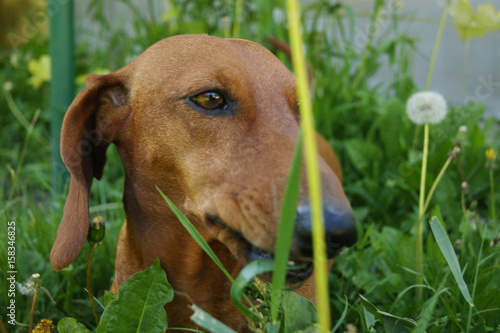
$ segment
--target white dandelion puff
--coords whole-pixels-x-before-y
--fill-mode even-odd
[[[411,121],[418,125],[422,125],[426,123],[433,124],[441,122],[445,117],[447,113],[447,105],[446,101],[442,95],[438,93],[430,91],[425,91],[423,92],[419,92],[412,95],[407,102],[406,108],[406,112]]]
[[[31,277],[24,281],[22,284],[16,281],[16,284],[20,293],[24,295],[32,295],[34,294],[36,289],[39,288],[40,276],[38,273],[34,273]]]

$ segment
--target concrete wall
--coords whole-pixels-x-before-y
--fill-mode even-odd
[[[451,17],[448,17],[438,55],[432,82],[430,90],[434,90],[443,94],[450,104],[462,104],[467,101],[476,100],[486,105],[486,114],[500,118],[500,31],[493,32],[482,38],[475,38],[469,41],[469,45],[461,41]],[[443,11],[445,0],[403,0],[398,2],[401,16],[400,27],[407,35],[419,37],[418,52],[415,54],[413,76],[418,86],[423,89],[425,85],[431,56],[439,24]],[[366,0],[364,1],[356,1],[353,6],[354,12],[358,14],[357,27],[363,31],[368,24],[370,20],[365,15],[371,12],[374,0]],[[493,3],[500,12],[500,0],[469,0],[474,8],[479,4],[486,3]],[[386,0],[386,6],[385,10],[389,10],[387,6],[394,4],[396,0]],[[384,78],[379,75],[379,80]]]

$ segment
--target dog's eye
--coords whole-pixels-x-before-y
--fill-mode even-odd
[[[194,96],[190,98],[195,104],[204,109],[208,110],[225,109],[227,108],[227,104],[223,95],[217,92],[212,91],[208,92],[204,92]]]

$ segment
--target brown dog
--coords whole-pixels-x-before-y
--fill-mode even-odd
[[[273,54],[260,45],[245,40],[229,40],[203,35],[185,35],[168,38],[153,45],[129,65],[111,74],[88,76],[86,89],[77,96],[65,116],[61,137],[61,154],[71,174],[71,181],[63,216],[51,254],[51,264],[58,271],[75,259],[86,240],[89,220],[89,192],[93,178],[100,178],[104,167],[106,147],[112,142],[117,146],[125,171],[124,206],[127,218],[121,230],[118,244],[113,292],[129,277],[151,265],[158,257],[176,294],[173,301],[165,306],[170,327],[193,327],[189,303],[193,302],[238,331],[247,331],[247,321],[236,309],[230,299],[230,282],[182,227],[156,189],[156,185],[186,214],[234,277],[244,265],[255,259],[268,258],[274,250],[282,196],[299,127],[294,76]],[[351,246],[356,240],[356,230],[351,210],[340,183],[340,167],[334,153],[323,138],[318,137],[326,235],[328,257],[332,257],[343,246]],[[286,277],[289,283],[303,283],[299,293],[314,300],[311,257],[312,253],[307,184],[303,175],[295,229],[290,258],[295,264],[303,263],[301,270],[290,271]]]

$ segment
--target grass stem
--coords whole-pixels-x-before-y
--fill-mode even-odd
[[[474,302],[479,273],[479,269],[481,264],[483,247],[484,243],[486,230],[486,226],[484,226],[481,239],[481,244],[479,248],[479,253],[477,259],[477,264],[476,264],[472,289],[472,293],[471,297],[473,304]],[[472,304],[469,308],[469,310],[466,329],[466,333],[469,333],[470,331],[472,316],[472,312],[474,307]]]
[[[427,122],[424,126],[424,140],[423,153],[421,175],[420,186],[418,216],[418,220],[416,240],[416,272],[418,273],[416,277],[416,284],[419,285],[422,283],[422,274],[421,276],[423,258],[422,260],[423,252],[423,220],[425,213],[424,209],[425,199],[425,185],[427,169],[428,150],[429,134],[429,125]],[[421,300],[422,289],[418,288],[417,291],[417,302]]]
[[[36,284],[34,290],[33,298],[30,315],[29,329],[28,332],[32,333],[33,328],[34,312],[37,298],[38,292],[38,287]]]
[[[419,199],[418,218],[416,242],[416,269],[417,273],[416,280],[417,285],[422,284],[422,274],[421,276],[423,259],[423,220],[425,213],[426,206],[425,203],[425,183],[427,168],[428,151],[429,141],[429,125],[427,122],[424,126],[424,141],[422,165]],[[434,45],[425,86],[425,90],[429,90],[431,84],[439,48],[442,38],[444,28],[448,14],[449,8],[449,1],[447,1],[445,6]],[[417,303],[420,302],[422,294],[422,289],[418,288],[417,291]]]
[[[93,254],[94,250],[97,246],[93,244],[90,246],[90,250],[89,257],[87,263],[87,271],[86,275],[87,283],[87,288],[91,305],[92,311],[94,315],[97,325],[99,325],[100,319],[99,313],[98,313],[97,309],[97,305],[95,301],[92,287],[91,276],[91,270]]]
[[[497,230],[496,207],[495,209],[495,198],[494,181],[494,177],[493,168],[490,168],[489,172],[490,188],[490,196],[491,214],[493,229],[493,230]]]
[[[423,209],[424,212],[427,211],[431,199],[441,179],[449,165],[452,159],[454,159],[460,148],[456,147],[450,152],[450,153],[447,160],[446,161],[435,180],[429,192],[424,204]]]
[[[313,247],[317,303],[320,328],[321,333],[330,331],[330,318],[328,284],[328,278],[327,263],[325,251],[325,235],[324,231],[320,180],[317,148],[315,138],[315,132],[312,111],[312,104],[309,90],[305,59],[302,48],[303,39],[301,33],[300,8],[297,0],[287,0],[286,4],[292,55],[293,66],[296,77],[298,95],[300,103],[299,105],[302,118],[303,134],[304,138],[306,170],[309,189],[313,235]]]
[[[437,34],[433,49],[427,77],[425,86],[425,90],[429,90],[431,84],[435,66],[438,52],[447,18],[449,10],[449,1],[446,1],[445,8],[444,8]]]

